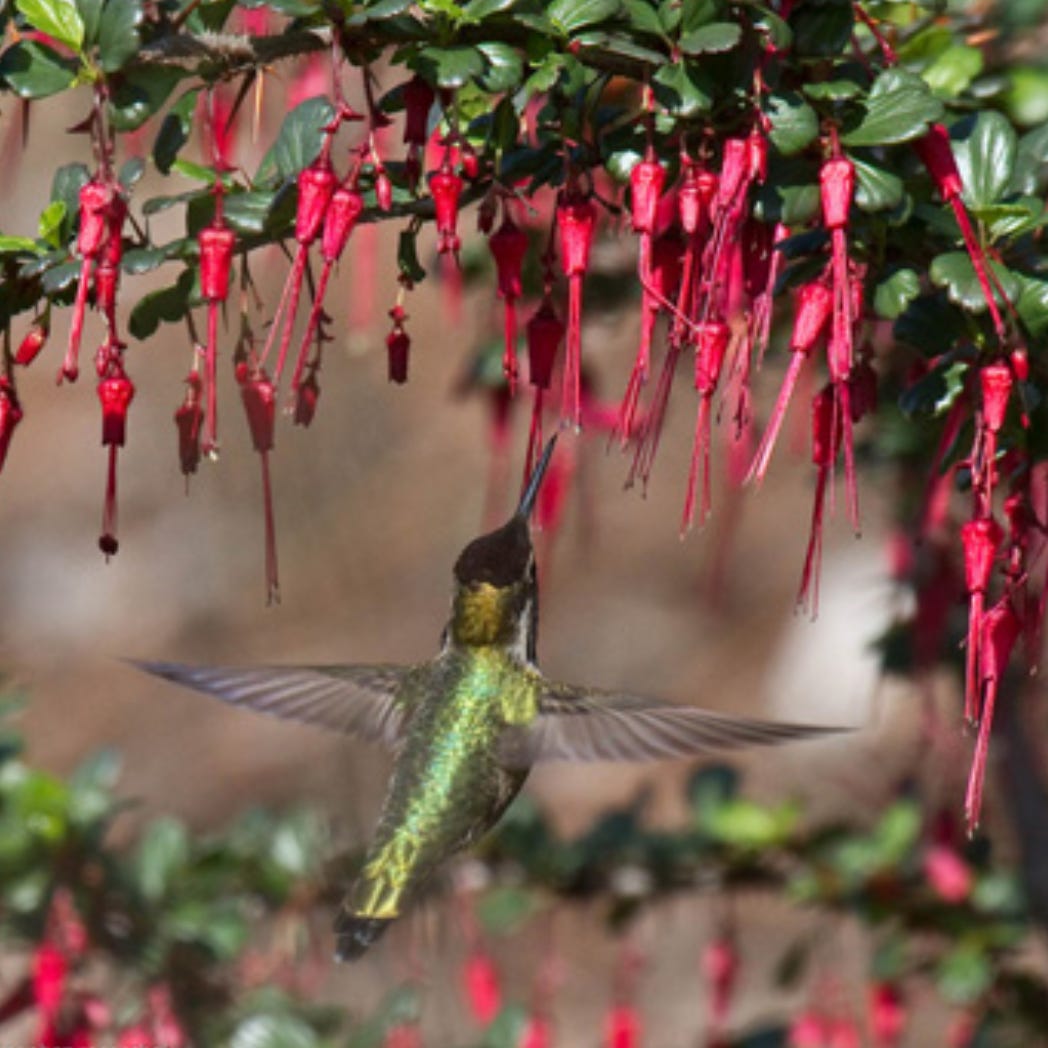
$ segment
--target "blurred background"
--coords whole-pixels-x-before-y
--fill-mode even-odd
[[[176,816],[201,833],[221,828],[247,808],[315,807],[331,820],[335,851],[358,849],[371,831],[387,783],[390,759],[363,744],[232,710],[139,673],[123,660],[143,658],[220,664],[416,661],[433,655],[448,608],[452,563],[466,541],[511,512],[522,467],[528,410],[526,398],[512,411],[511,442],[500,463],[492,437],[493,394],[464,387],[478,352],[498,340],[501,317],[488,280],[469,283],[457,307],[439,268],[406,299],[412,345],[410,381],[402,388],[386,382],[385,332],[395,295],[394,228],[372,231],[341,266],[328,299],[335,339],[325,354],[317,419],[307,431],[280,421],[272,464],[282,601],[265,604],[261,478],[233,381],[220,390],[221,456],[183,484],[173,420],[192,355],[185,331],[170,325],[128,351],[128,371],[138,387],[120,460],[120,551],[107,563],[96,547],[106,466],[92,382],[55,389],[53,377],[68,311],[56,315],[50,348],[19,385],[26,412],[0,485],[0,668],[32,698],[20,719],[30,763],[64,776],[99,747],[113,747],[123,758],[119,792],[138,804],[115,824],[116,840],[132,840],[157,816]],[[674,403],[648,492],[622,490],[630,462],[597,430],[563,435],[560,452],[578,464],[560,526],[543,534],[540,663],[548,675],[760,717],[854,727],[839,739],[733,756],[747,797],[766,804],[799,799],[812,823],[842,817],[866,826],[915,781],[930,804],[960,807],[970,742],[960,735],[954,680],[944,676],[921,687],[881,675],[873,644],[904,601],[887,578],[885,479],[862,485],[863,535],[856,541],[841,514],[828,522],[819,617],[797,614],[795,600],[808,532],[812,481],[807,449],[785,440],[764,487],[737,498],[716,478],[713,519],[680,542],[678,531],[693,425],[693,403],[680,396]],[[616,937],[596,904],[563,907],[556,917],[556,1022],[565,1044],[595,1044],[626,955],[643,957],[636,993],[652,1046],[698,1043],[707,1018],[698,947],[724,930],[725,897],[712,891],[663,903]],[[317,995],[366,1012],[400,979],[421,978],[426,1044],[452,1045],[471,1028],[457,989],[458,965],[470,940],[456,894],[427,902],[357,967],[325,972]],[[644,766],[543,766],[526,789],[564,839],[579,833],[610,808],[644,798],[645,825],[670,830],[690,824],[686,788],[694,761]],[[732,1005],[732,1028],[748,1030],[807,999],[811,986],[775,990],[773,974],[791,937],[811,930],[811,915],[777,893],[754,891],[729,906],[742,973]],[[83,116],[64,101],[35,104],[31,128],[0,205],[3,232],[32,236],[58,148],[68,160],[90,158],[60,132]],[[637,344],[637,309],[615,310],[589,311],[583,349],[598,400],[617,403]],[[870,944],[852,917],[823,924],[834,987],[857,1008],[863,1007]],[[552,947],[545,924],[523,937],[492,942],[508,993],[525,1002]],[[944,1012],[916,1007],[908,1044],[939,1044]],[[597,270],[627,266],[634,246],[626,231],[602,246]],[[985,818],[1000,854],[1011,854],[1009,823],[991,797]],[[276,252],[258,277],[267,302],[276,301],[287,264]],[[282,111],[286,84],[268,79],[264,124]],[[779,383],[774,368],[757,381],[765,410]],[[10,149],[22,133],[9,109],[0,128]],[[128,300],[164,281],[139,278],[124,284]],[[245,119],[239,148],[258,157]],[[150,228],[160,241],[170,214],[161,214]],[[85,348],[101,332],[90,315]],[[942,717],[942,731],[928,735],[928,717]],[[470,865],[449,879],[469,883]]]

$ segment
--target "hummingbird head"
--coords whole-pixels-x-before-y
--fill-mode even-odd
[[[454,565],[455,593],[447,637],[456,644],[473,646],[484,645],[521,646],[521,657],[533,659],[537,618],[537,587],[534,554],[529,531],[528,519],[552,455],[556,436],[548,442],[514,514],[505,525],[474,540],[465,547]]]

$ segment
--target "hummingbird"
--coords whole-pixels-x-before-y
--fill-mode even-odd
[[[528,519],[556,444],[551,438],[507,524],[468,543],[455,562],[451,610],[436,657],[422,663],[222,668],[163,662],[136,662],[138,668],[238,706],[382,743],[396,755],[391,779],[375,832],[358,876],[341,905],[334,924],[337,961],[357,959],[401,916],[413,895],[449,857],[475,843],[493,827],[523,785],[533,764],[545,761],[640,761],[700,755],[715,749],[771,744],[834,732],[839,729],[750,720],[630,694],[558,682],[545,677],[537,666],[538,585]]]

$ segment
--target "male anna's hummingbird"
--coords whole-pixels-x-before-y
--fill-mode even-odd
[[[414,665],[353,665],[235,668],[197,667],[165,662],[137,663],[142,669],[237,705],[384,743],[395,752],[394,770],[377,829],[357,880],[343,902],[335,923],[338,960],[357,959],[400,916],[411,895],[447,857],[475,842],[492,827],[521,788],[533,763],[544,760],[633,761],[697,755],[712,749],[775,743],[821,734],[834,729],[753,721],[613,691],[603,691],[547,680],[536,666],[537,582],[528,519],[556,440],[550,440],[510,522],[468,544],[455,562],[451,614],[436,658]]]

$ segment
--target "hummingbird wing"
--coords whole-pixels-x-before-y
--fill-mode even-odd
[[[166,662],[134,661],[133,665],[144,671],[212,696],[232,705],[244,707],[280,718],[314,725],[392,747],[398,742],[407,707],[400,697],[402,685],[412,670],[410,666],[386,664],[362,665],[225,667],[197,666]]]
[[[543,680],[540,690],[538,718],[524,730],[508,736],[506,759],[512,764],[526,764],[550,760],[632,762],[701,755],[710,751],[756,745],[769,745],[834,733],[847,729],[752,720],[702,709],[674,705],[639,696]]]

